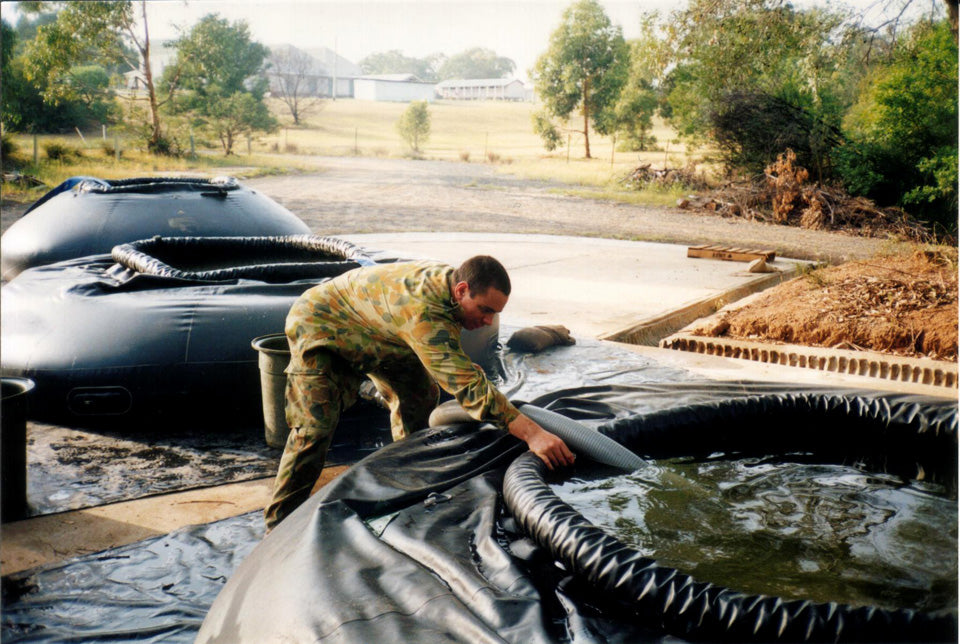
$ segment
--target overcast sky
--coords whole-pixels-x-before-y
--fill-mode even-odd
[[[221,0],[162,0],[151,4],[149,16],[151,27],[159,37],[168,38],[176,33],[170,29],[171,22],[190,25],[208,13],[215,12],[232,20],[243,19],[248,23],[255,38],[266,45],[288,43],[301,47],[329,47],[356,64],[369,54],[397,49],[408,56],[420,58],[433,53],[455,54],[472,47],[485,47],[517,63],[516,75],[522,78],[547,46],[549,35],[558,26],[563,10],[571,3],[565,0],[278,0],[269,2],[248,0],[225,2]],[[642,7],[667,9],[677,4],[668,0],[606,0],[601,2],[612,22],[621,25],[626,37],[637,34]]]
[[[484,47],[513,60],[517,64],[516,77],[527,80],[527,72],[547,46],[550,33],[559,25],[563,11],[574,0],[188,0],[151,0],[148,4],[148,18],[152,41],[162,41],[176,37],[178,27],[189,28],[207,13],[216,13],[232,21],[247,21],[254,39],[266,45],[290,44],[305,48],[326,46],[355,63],[370,54],[396,49],[411,57],[421,58],[433,53],[453,55],[472,47]],[[640,16],[645,11],[658,10],[668,12],[683,5],[682,0],[599,0],[612,22],[621,26],[627,39],[637,36]],[[17,3],[3,2],[4,15],[10,11]],[[849,0],[863,5],[889,0]],[[832,0],[800,0],[797,4],[813,2],[828,3]]]

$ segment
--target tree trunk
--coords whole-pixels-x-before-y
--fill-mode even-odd
[[[958,13],[960,13],[960,0],[945,0],[949,22],[956,41],[958,35]]]
[[[582,87],[582,108],[584,124],[585,150],[585,159],[591,159],[589,137],[589,112],[588,101],[590,85],[589,77],[584,79]]]
[[[152,74],[152,70],[149,57],[150,53],[150,46],[147,17],[146,14],[146,1],[141,2],[142,15],[144,30],[144,41],[141,53],[143,60],[144,72],[145,80],[148,92],[151,120],[151,134],[147,148],[156,153],[162,136],[157,98]]]

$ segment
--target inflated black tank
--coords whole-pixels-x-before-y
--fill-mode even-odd
[[[208,179],[182,178],[136,178],[110,181],[86,177],[73,177],[47,193],[4,233],[0,242],[0,267],[4,279],[8,280],[27,268],[65,260],[110,252],[115,245],[155,236],[275,236],[310,233],[309,228],[295,215],[265,195],[245,187],[231,177]]]
[[[99,255],[28,269],[2,288],[2,375],[32,378],[37,385],[31,409],[35,418],[57,420],[155,418],[200,414],[215,418],[260,417],[260,384],[256,353],[250,341],[259,336],[282,332],[286,316],[294,300],[309,287],[364,264],[398,261],[397,256],[365,251],[342,239],[309,235],[278,237],[230,238],[154,238],[116,247],[111,255]],[[496,342],[498,325],[464,334],[463,342],[484,349]],[[469,353],[476,363],[485,358]]]

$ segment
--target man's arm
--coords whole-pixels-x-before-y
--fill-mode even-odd
[[[543,461],[551,470],[558,466],[572,465],[576,456],[571,452],[562,439],[546,430],[525,415],[521,414],[508,424],[508,431],[514,436],[526,442],[530,450]]]

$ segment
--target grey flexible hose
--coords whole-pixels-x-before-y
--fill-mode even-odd
[[[639,469],[646,464],[644,460],[615,440],[563,415],[528,404],[522,404],[518,407],[519,411],[562,439],[575,453],[584,455],[600,463],[632,471]]]

